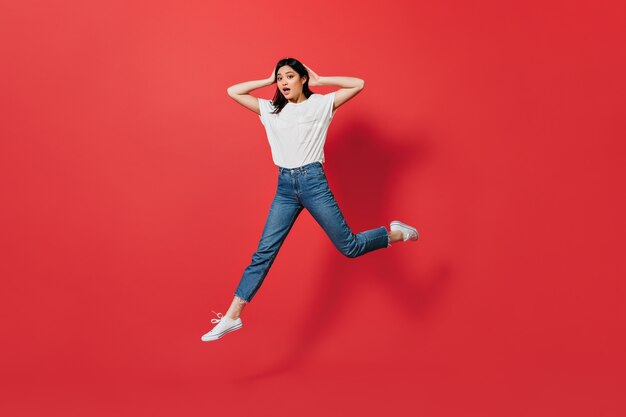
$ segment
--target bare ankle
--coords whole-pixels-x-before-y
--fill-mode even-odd
[[[247,302],[241,298],[237,296],[235,296],[232,302],[230,307],[226,313],[227,316],[232,319],[235,320],[239,318]]]
[[[389,235],[391,243],[400,242],[404,241],[403,240],[403,236],[401,231],[395,230],[389,232]]]

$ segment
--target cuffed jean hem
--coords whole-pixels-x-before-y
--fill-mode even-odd
[[[362,250],[358,251],[351,256],[348,256],[352,258],[357,257],[369,252],[380,249],[390,247],[390,238],[387,229],[382,226],[381,227],[363,232],[356,236],[361,236],[365,238],[365,244]]]
[[[252,300],[251,299],[247,299],[247,297],[237,292],[235,292],[234,295],[235,296],[243,300],[244,302],[248,303]]]

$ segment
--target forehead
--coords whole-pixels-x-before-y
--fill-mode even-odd
[[[286,74],[290,72],[296,74],[297,76],[297,74],[290,66],[286,65],[281,67],[280,67],[277,73],[278,74]]]

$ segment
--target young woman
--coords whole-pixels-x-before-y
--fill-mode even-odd
[[[210,321],[216,326],[201,337],[201,341],[213,341],[242,327],[241,314],[246,303],[250,302],[260,287],[286,237],[300,212],[306,208],[327,234],[337,249],[347,257],[354,258],[374,250],[389,247],[391,243],[418,240],[418,233],[416,229],[399,221],[391,221],[389,230],[381,227],[354,234],[348,226],[328,185],[323,167],[324,157],[323,149],[328,128],[336,110],[363,89],[364,81],[358,78],[338,76],[320,76],[294,58],[287,58],[279,61],[268,79],[244,82],[227,88],[229,96],[246,108],[258,114],[267,134],[274,162],[278,167],[278,185],[258,247],[243,275],[235,292],[235,296],[226,314],[216,313],[217,317]],[[272,101],[255,97],[249,94],[253,90],[273,84],[278,84]],[[321,85],[338,86],[339,90],[323,95],[313,93],[308,87]]]

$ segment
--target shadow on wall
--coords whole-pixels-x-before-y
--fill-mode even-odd
[[[336,250],[329,240],[323,244],[328,246],[328,255],[324,257],[318,287],[310,296],[310,302],[299,322],[298,332],[289,344],[290,348],[284,357],[266,370],[243,377],[242,381],[252,381],[288,371],[302,363],[330,329],[335,320],[350,304],[344,300],[359,296],[359,289],[371,285],[383,286],[387,293],[406,314],[415,319],[424,317],[433,303],[440,299],[451,277],[448,264],[440,265],[432,271],[426,272],[408,269],[402,262],[402,255],[391,248],[373,252],[384,256],[368,254],[352,260],[337,256]],[[338,202],[348,224],[354,233],[361,232],[353,224],[361,225],[363,230],[388,225],[393,218],[393,208],[388,205],[389,196],[402,195],[403,190],[396,188],[407,164],[419,166],[430,155],[425,139],[418,137],[408,140],[387,140],[388,134],[383,135],[365,120],[354,120],[331,134],[325,148],[326,164],[330,187],[338,198]],[[421,218],[398,218],[420,229]],[[419,246],[415,246],[415,255],[420,257]]]

